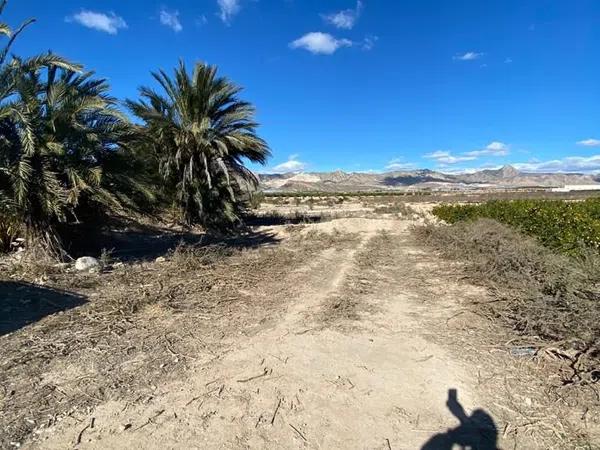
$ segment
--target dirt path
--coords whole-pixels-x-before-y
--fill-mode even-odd
[[[293,278],[297,283],[294,298],[280,300],[288,305],[284,319],[250,337],[240,336],[230,351],[209,364],[198,364],[185,379],[156,387],[153,397],[134,404],[117,401],[104,403],[95,409],[81,422],[65,421],[48,430],[35,447],[48,449],[79,448],[111,449],[122,448],[228,448],[451,449],[450,436],[440,436],[426,444],[436,434],[459,425],[460,408],[457,403],[446,404],[449,394],[458,393],[458,400],[469,414],[477,408],[496,409],[479,386],[478,373],[460,354],[441,344],[445,330],[431,328],[452,316],[465,287],[433,282],[433,291],[423,290],[419,282],[431,277],[431,257],[413,246],[409,238],[408,223],[398,220],[342,219],[308,227],[327,232],[334,229],[359,234],[358,245],[343,249],[323,249],[319,257],[297,270]],[[478,412],[479,422],[468,422],[454,438],[468,442],[472,435],[485,436],[487,413]],[[500,436],[506,423],[496,422]],[[514,448],[509,436],[502,446]],[[494,448],[480,440],[481,449]],[[330,313],[334,320],[323,320]]]

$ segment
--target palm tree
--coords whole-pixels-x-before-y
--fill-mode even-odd
[[[14,77],[10,96],[0,99],[0,194],[0,201],[11,204],[27,230],[28,237],[38,241],[53,254],[62,254],[62,246],[56,230],[56,224],[77,219],[77,211],[84,203],[117,207],[122,203],[112,192],[111,185],[119,181],[104,173],[103,167],[120,157],[119,144],[130,132],[129,122],[116,107],[116,100],[107,94],[108,86],[104,80],[92,78],[92,73],[80,74],[51,65],[44,69],[20,70],[19,75]],[[16,66],[24,67],[18,59]]]
[[[244,188],[257,186],[257,177],[243,165],[246,160],[264,164],[270,155],[268,144],[256,134],[257,124],[254,120],[254,109],[251,104],[238,98],[241,89],[225,78],[217,76],[217,67],[197,63],[191,76],[184,65],[181,61],[172,78],[162,70],[151,74],[163,90],[159,93],[148,87],[140,88],[141,100],[126,102],[130,110],[145,123],[142,132],[143,140],[158,161],[159,171],[168,189],[174,193],[175,203],[181,209],[184,221],[188,225],[199,223],[208,228],[222,230],[230,229],[240,222],[240,213],[244,203],[241,197]]]

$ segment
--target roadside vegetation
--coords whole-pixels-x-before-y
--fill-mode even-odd
[[[528,235],[535,237],[543,245],[559,252],[569,255],[577,255],[590,249],[600,250],[600,198],[591,198],[580,202],[537,200],[490,201],[482,204],[470,205],[450,205],[446,204],[435,207],[432,212],[435,216],[451,224],[463,221],[471,221],[481,218],[489,218],[511,226]]]
[[[235,231],[242,223],[242,215],[259,180],[244,166],[246,161],[265,163],[270,153],[268,146],[257,134],[253,106],[239,98],[241,89],[226,78],[218,76],[216,68],[198,62],[190,72],[181,62],[172,76],[161,70],[152,74],[163,92],[146,87],[140,88],[140,99],[129,99],[123,103],[111,96],[107,81],[62,57],[49,53],[27,58],[9,55],[13,43],[35,20],[29,19],[15,29],[0,22],[0,35],[6,42],[0,50],[0,251],[8,251],[15,237],[25,237],[25,248],[61,259],[68,258],[68,239],[73,227],[102,223],[107,216],[131,216],[134,212],[156,217],[171,212],[181,225],[188,227],[196,225],[220,232]],[[141,120],[141,125],[133,124],[126,113],[126,108]],[[0,14],[4,10],[7,0],[0,1]]]
[[[564,378],[565,383],[583,382],[590,383],[600,380],[598,365],[600,358],[600,257],[598,251],[598,200],[591,200],[578,203],[529,201],[491,202],[480,205],[442,205],[433,209],[433,214],[452,225],[429,225],[415,229],[416,236],[447,258],[463,262],[466,277],[489,290],[495,299],[491,302],[474,305],[492,320],[500,320],[522,336],[523,342],[537,353],[550,349],[558,358],[568,360],[570,371]]]

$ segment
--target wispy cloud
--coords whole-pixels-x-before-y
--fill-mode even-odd
[[[68,22],[74,22],[89,28],[108,33],[112,35],[116,35],[120,29],[126,29],[127,25],[124,19],[112,12],[108,13],[109,14],[87,10],[82,10],[82,11],[64,19]]]
[[[322,17],[326,22],[338,28],[343,29],[352,29],[355,25],[361,13],[363,8],[363,4],[361,0],[358,0],[354,9],[349,9],[343,10],[333,13],[327,14],[323,14]]]
[[[475,156],[462,155],[456,156],[452,155],[450,151],[440,151],[442,150],[429,153],[424,155],[424,158],[435,160],[439,164],[447,164],[449,165],[467,161],[472,161],[478,158]]]
[[[314,54],[330,55],[336,52],[340,47],[349,47],[353,45],[353,42],[347,39],[337,39],[328,33],[316,32],[311,32],[290,43],[289,46],[293,49],[297,49],[299,48],[304,49]]]
[[[379,40],[378,36],[373,35],[369,35],[364,38],[364,39],[362,43],[362,49],[366,51],[368,51],[372,50],[375,45],[375,43]]]
[[[240,0],[217,0],[218,5],[220,10],[218,14],[220,18],[225,24],[229,24],[231,20],[241,9]]]
[[[477,157],[484,156],[506,156],[509,152],[509,147],[507,144],[497,141],[493,141],[484,148],[478,150],[467,152],[463,155],[469,156],[473,156]]]
[[[576,156],[546,161],[540,161],[524,163],[516,163],[512,165],[520,171],[539,172],[596,172],[600,171],[600,155],[592,155],[594,156],[584,157]]]
[[[289,156],[287,161],[275,166],[270,170],[275,173],[282,173],[299,172],[305,170],[307,166],[307,163],[303,162],[298,159],[300,155],[295,154]]]
[[[165,9],[162,9],[159,14],[160,22],[161,24],[166,26],[172,29],[175,33],[182,31],[183,28],[179,20],[179,11],[175,10],[173,11],[169,11]]]
[[[402,158],[396,158],[389,161],[385,168],[387,170],[399,171],[406,170],[411,170],[416,169],[416,165],[413,163],[409,163],[405,162]]]
[[[512,58],[508,57],[504,60],[505,65],[506,64],[511,64],[513,62]]]
[[[577,142],[577,144],[581,146],[592,147],[599,147],[600,145],[600,140],[591,138],[589,139],[582,140]]]
[[[482,148],[477,150],[461,153],[457,155],[452,154],[450,151],[445,151],[441,150],[426,154],[422,157],[434,160],[441,165],[451,165],[467,161],[473,161],[485,156],[493,156],[495,157],[508,155],[510,151],[509,145],[499,141],[491,141],[489,144]]]
[[[454,56],[453,59],[456,60],[465,61],[469,61],[476,60],[480,58],[484,55],[484,53],[471,51],[463,54],[459,54]]]

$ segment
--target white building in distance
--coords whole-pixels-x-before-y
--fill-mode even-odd
[[[563,187],[552,188],[551,191],[554,192],[561,192],[584,191],[595,191],[600,190],[600,184],[594,184],[592,185],[566,185]]]

